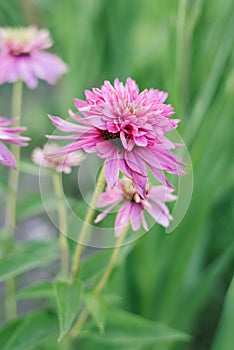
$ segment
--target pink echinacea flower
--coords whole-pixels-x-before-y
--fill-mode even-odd
[[[149,186],[146,192],[146,197],[142,198],[133,186],[132,181],[128,178],[125,177],[119,180],[118,180],[113,188],[107,187],[106,191],[102,193],[97,204],[98,208],[108,207],[103,212],[99,214],[95,220],[95,224],[99,222],[118,204],[122,204],[116,217],[115,224],[115,236],[119,236],[126,225],[130,222],[133,231],[139,230],[142,224],[145,230],[149,230],[144,215],[144,210],[148,212],[158,223],[165,227],[168,227],[172,217],[167,206],[166,207],[165,202],[174,201],[177,197],[171,193],[174,191],[166,186]]]
[[[53,54],[43,51],[46,49],[51,47],[53,43],[49,33],[46,29],[38,29],[33,26],[22,28],[0,28],[0,84],[7,83],[5,82],[12,83],[20,79],[24,81],[30,89],[34,89],[38,84],[38,78],[46,81],[50,84],[55,84],[60,76],[64,74],[67,70],[67,66],[60,58]]]
[[[184,165],[178,156],[174,155],[171,151],[180,146],[170,141],[164,134],[178,127],[179,119],[169,119],[174,113],[172,106],[164,103],[167,97],[167,93],[156,89],[145,90],[140,93],[138,86],[134,80],[128,78],[125,86],[116,78],[113,87],[109,81],[105,81],[101,89],[95,88],[91,91],[85,90],[86,101],[75,99],[74,102],[77,109],[83,116],[82,117],[70,111],[70,115],[77,123],[68,122],[58,117],[49,115],[54,125],[63,132],[73,133],[67,136],[47,136],[54,139],[69,139],[74,141],[56,152],[51,157],[64,155],[82,149],[87,153],[97,152],[99,157],[106,159],[105,168],[105,177],[109,186],[113,187],[118,179],[120,171],[133,180],[133,184],[141,196],[145,197],[148,178],[147,166],[161,184],[170,186],[163,172],[180,175],[184,173],[181,169]]]
[[[47,159],[46,156],[47,153],[56,152],[59,148],[58,144],[53,143],[45,145],[43,149],[39,148],[34,149],[33,153],[32,154],[32,159],[34,163],[42,167],[46,168],[50,168],[54,169],[58,172],[63,172],[67,174],[71,173],[71,168],[79,165],[83,159],[85,157],[84,156],[81,151],[74,152],[74,153],[63,156]]]
[[[25,136],[17,135],[18,134],[25,131],[27,129],[24,127],[10,127],[14,124],[17,123],[17,119],[13,120],[10,120],[4,117],[0,117],[0,163],[4,165],[12,168],[16,168],[15,160],[14,157],[7,147],[1,142],[4,142],[19,146],[27,146],[27,145],[30,140],[30,138]]]

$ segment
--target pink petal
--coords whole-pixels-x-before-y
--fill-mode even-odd
[[[54,125],[60,130],[66,132],[73,132],[82,133],[88,131],[88,128],[84,126],[80,126],[80,125],[69,122],[66,121],[56,116],[51,116],[53,115],[48,114],[48,116],[51,120]]]
[[[0,163],[1,163],[6,166],[16,169],[16,165],[14,157],[7,147],[2,143],[0,143]]]
[[[112,154],[111,157],[112,158],[107,159],[106,163],[105,164],[105,177],[107,182],[110,187],[113,187],[118,179],[119,173],[119,164],[118,153],[118,149],[114,149]]]
[[[103,220],[109,212],[113,209],[116,204],[117,203],[115,203],[111,205],[103,211],[103,212],[98,215],[94,221],[94,223],[97,223]]]
[[[66,65],[60,58],[53,54],[46,52],[45,52],[38,51],[33,53],[31,63],[34,74],[39,78],[46,81],[50,84],[53,85],[56,83],[60,76],[67,72],[67,70],[68,70]]]
[[[138,231],[140,229],[141,223],[141,216],[142,208],[141,204],[137,204],[135,203],[131,205],[130,218],[131,224],[133,231]]]
[[[150,199],[157,201],[166,202],[173,201],[177,199],[177,196],[170,194],[175,190],[171,188],[169,188],[166,186],[151,186],[148,193]]]
[[[21,79],[27,84],[30,89],[33,89],[37,87],[38,83],[37,77],[35,76],[31,67],[31,58],[29,57],[19,57],[17,61],[16,60],[17,68],[18,72]]]
[[[128,224],[130,213],[131,207],[131,203],[127,202],[125,202],[120,209],[116,217],[115,224],[115,235],[116,237],[120,236],[123,230],[126,226]]]

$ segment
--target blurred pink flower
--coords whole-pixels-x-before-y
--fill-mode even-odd
[[[0,28],[0,84],[7,83],[5,82],[12,83],[20,79],[24,81],[30,89],[34,89],[38,84],[38,78],[46,81],[50,84],[55,84],[60,76],[67,71],[67,66],[60,58],[53,54],[43,51],[52,46],[52,40],[49,33],[46,29],[37,29],[36,27],[30,26],[31,27],[19,28]]]
[[[25,131],[27,129],[24,127],[10,127],[16,123],[17,123],[17,119],[13,120],[8,119],[4,117],[0,117],[0,161],[3,165],[8,166],[12,168],[16,168],[15,160],[14,157],[7,147],[1,141],[11,144],[19,146],[27,146],[29,140],[31,139],[28,137],[17,135],[18,134]]]
[[[97,216],[95,223],[100,222],[117,204],[122,203],[115,220],[115,235],[119,236],[126,225],[130,222],[133,231],[136,231],[140,229],[141,225],[147,230],[148,230],[147,224],[144,215],[144,209],[160,224],[165,227],[168,227],[172,217],[167,206],[166,207],[165,202],[174,201],[177,197],[171,193],[174,191],[166,186],[150,186],[146,192],[146,198],[144,199],[139,195],[132,184],[131,180],[125,177],[117,181],[116,185],[112,188],[108,187],[105,192],[101,194],[97,206],[98,208],[107,207],[102,213]]]
[[[45,157],[47,153],[56,152],[59,148],[58,144],[52,143],[50,144],[45,145],[43,149],[39,148],[34,149],[33,153],[32,154],[32,159],[34,163],[42,167],[49,168],[53,168],[57,171],[59,172],[63,172],[67,174],[71,172],[71,168],[80,164],[84,157],[84,154],[80,151],[64,156],[56,157],[48,159],[45,158]]]
[[[144,197],[148,178],[146,164],[159,182],[165,185],[169,185],[163,171],[179,175],[183,174],[182,166],[180,158],[170,152],[178,146],[165,137],[165,133],[178,127],[179,119],[169,119],[174,113],[172,106],[163,103],[167,97],[167,93],[155,89],[145,90],[140,93],[138,86],[134,80],[128,77],[125,87],[117,78],[112,86],[109,81],[105,81],[101,89],[95,88],[91,91],[85,90],[86,101],[75,99],[75,105],[84,118],[70,111],[70,115],[78,124],[71,123],[54,116],[49,116],[55,126],[62,131],[74,134],[67,136],[47,136],[54,139],[74,139],[75,141],[59,150],[50,157],[64,155],[82,148],[86,152],[97,152],[99,157],[107,159],[105,166],[105,179],[112,188],[118,179],[119,171],[131,178],[137,191]]]

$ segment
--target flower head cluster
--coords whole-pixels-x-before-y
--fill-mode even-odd
[[[78,166],[82,160],[83,160],[84,156],[81,151],[74,152],[74,153],[63,156],[47,159],[46,156],[47,153],[56,152],[59,148],[58,144],[52,143],[50,144],[45,145],[43,149],[39,148],[34,149],[33,153],[32,154],[32,159],[34,163],[42,167],[54,169],[58,172],[63,172],[67,174],[71,172],[71,168],[75,166]]]
[[[164,135],[177,127],[179,120],[169,118],[175,113],[170,105],[164,103],[167,97],[167,93],[153,89],[140,92],[138,86],[134,80],[128,78],[125,85],[116,79],[113,87],[109,81],[105,81],[101,89],[95,88],[90,91],[85,90],[86,101],[75,99],[75,106],[82,116],[70,112],[70,116],[77,122],[72,123],[55,116],[49,116],[55,126],[62,131],[72,133],[67,136],[48,136],[55,139],[69,139],[74,141],[48,157],[58,157],[82,149],[87,153],[97,152],[98,156],[105,159],[105,177],[109,186],[113,187],[118,180],[120,171],[131,179],[136,190],[142,197],[146,198],[146,187],[148,180],[148,173],[147,168],[149,168],[160,183],[170,186],[163,171],[173,174],[184,174],[181,169],[184,165],[178,157],[170,151],[178,147]]]
[[[32,26],[25,28],[0,28],[0,84],[7,82],[12,83],[20,79],[24,81],[28,86],[29,88],[34,89],[38,83],[38,78],[46,81],[50,84],[55,84],[60,76],[66,72],[67,68],[64,62],[60,58],[53,54],[43,51],[46,49],[51,47],[53,43],[48,31],[45,28],[40,30]]]
[[[121,203],[121,206],[116,217],[115,224],[115,235],[119,236],[130,220],[133,231],[138,231],[142,225],[147,231],[148,229],[144,214],[144,209],[160,224],[165,227],[167,227],[172,219],[168,208],[165,204],[165,202],[174,201],[177,197],[171,193],[174,191],[166,186],[149,186],[146,192],[146,197],[142,198],[133,186],[132,182],[129,178],[125,177],[119,180],[118,180],[113,188],[107,187],[106,191],[100,196],[97,206],[99,208],[107,207],[102,213],[97,216],[95,223],[100,222],[116,205]]]
[[[25,131],[27,129],[24,127],[12,127],[16,122],[17,124],[17,119],[13,120],[10,120],[4,117],[0,117],[0,163],[1,163],[12,168],[16,168],[15,160],[13,155],[12,154],[9,150],[2,142],[19,146],[27,146],[27,145],[31,138],[23,136],[19,135],[20,133]]]

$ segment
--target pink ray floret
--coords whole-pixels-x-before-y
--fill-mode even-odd
[[[146,231],[148,228],[143,211],[147,211],[154,219],[157,222],[164,227],[168,227],[172,217],[167,206],[166,207],[165,202],[174,201],[177,197],[171,193],[174,191],[166,186],[152,186],[147,189],[146,197],[142,198],[133,186],[132,181],[128,178],[124,177],[116,182],[115,186],[113,188],[107,187],[106,191],[100,196],[97,206],[99,208],[106,208],[102,213],[97,216],[94,223],[97,223],[104,219],[107,214],[111,212],[116,205],[121,204],[116,217],[115,224],[115,235],[119,236],[122,232],[124,228],[130,222],[133,231],[138,231],[142,225]]]
[[[12,83],[20,79],[24,81],[29,88],[33,89],[37,87],[38,83],[38,79],[44,80],[50,84],[54,85],[60,76],[64,74],[67,70],[67,66],[60,58],[53,54],[43,51],[46,49],[51,47],[53,43],[49,33],[46,29],[38,29],[33,26],[23,28],[0,28],[0,84],[7,83]]]
[[[19,135],[18,134],[27,130],[26,129],[25,127],[11,127],[18,121],[17,119],[13,120],[8,119],[4,117],[0,117],[0,163],[4,165],[12,168],[16,168],[16,165],[14,157],[7,147],[2,143],[5,142],[9,144],[20,146],[27,146],[30,139],[31,138]]]
[[[46,158],[46,154],[53,152],[56,152],[59,148],[58,144],[53,143],[49,143],[51,144],[46,144],[43,149],[38,147],[39,148],[35,148],[32,154],[32,159],[34,163],[42,167],[47,168],[54,169],[58,172],[63,172],[67,174],[71,173],[72,167],[78,166],[84,158],[84,155],[82,151],[79,151],[62,156],[48,159]]]
[[[52,156],[60,156],[81,149],[88,153],[97,152],[98,156],[106,160],[105,167],[105,177],[109,186],[113,187],[118,179],[119,171],[131,178],[137,190],[144,198],[148,179],[148,167],[160,183],[169,186],[164,172],[179,175],[183,174],[182,168],[184,165],[179,158],[170,151],[179,146],[168,139],[164,134],[178,127],[179,119],[169,119],[174,113],[172,106],[164,103],[167,97],[167,93],[156,89],[145,90],[140,93],[138,86],[134,80],[128,78],[125,86],[116,78],[113,87],[109,81],[105,81],[101,89],[95,88],[91,91],[85,90],[86,101],[75,99],[74,103],[81,116],[70,111],[70,116],[75,120],[76,124],[64,120],[59,117],[48,115],[52,122],[60,131],[71,133],[67,136],[47,136],[56,139],[69,139],[74,141],[62,148]]]

